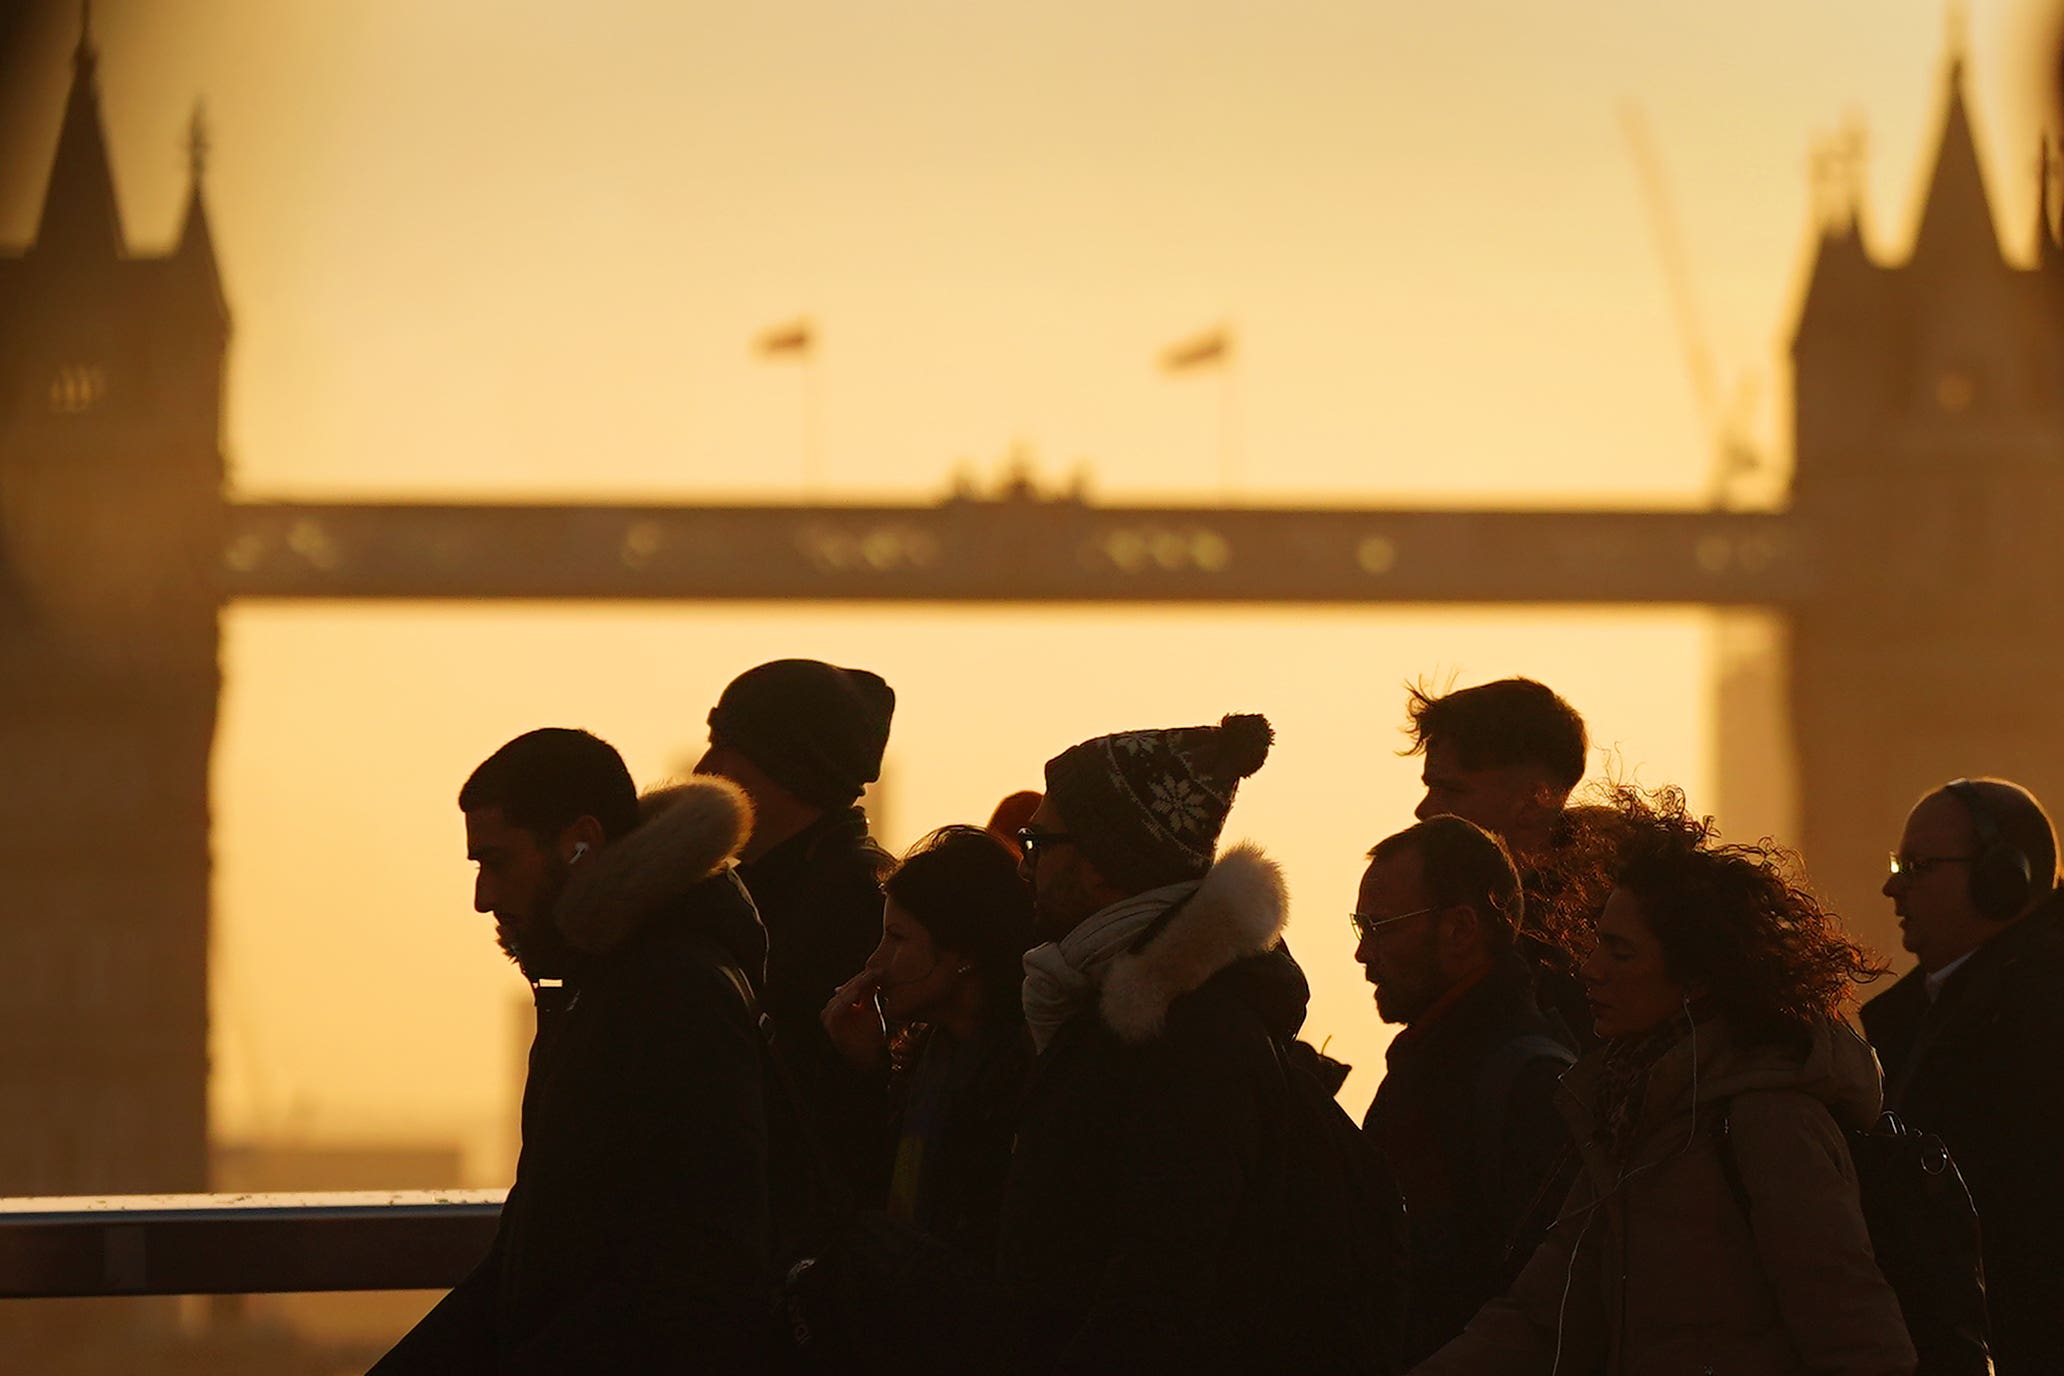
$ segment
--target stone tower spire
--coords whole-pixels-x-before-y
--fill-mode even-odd
[[[1965,59],[1960,44],[1952,52],[1948,66],[1946,112],[1913,249],[1913,262],[1926,265],[1953,262],[2003,261],[1965,94]]]
[[[54,256],[109,260],[122,256],[125,246],[99,103],[97,80],[98,56],[92,41],[90,0],[83,4],[80,35],[73,57],[74,73],[36,238],[38,252]]]

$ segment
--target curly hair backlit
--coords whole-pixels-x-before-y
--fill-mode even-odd
[[[1667,788],[1651,793],[1623,785],[1610,791],[1608,806],[1620,817],[1619,887],[1636,900],[1658,938],[1673,979],[1705,988],[1705,1001],[1750,1042],[1798,1042],[1818,1018],[1838,1018],[1854,996],[1853,984],[1875,980],[1887,967],[1846,935],[1839,920],[1805,886],[1796,856],[1766,839],[1754,844],[1721,844],[1711,818],[1690,815],[1681,789]]]

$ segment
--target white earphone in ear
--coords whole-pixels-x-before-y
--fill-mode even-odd
[[[577,864],[586,857],[590,850],[588,843],[584,842],[577,842],[568,860],[568,864]]]

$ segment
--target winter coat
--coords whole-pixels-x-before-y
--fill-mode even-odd
[[[940,1083],[944,1106],[936,1140],[925,1145],[919,1161],[893,1161],[891,1190],[905,1171],[914,1172],[917,1183],[914,1223],[949,1245],[959,1255],[986,1268],[993,1264],[998,1219],[1032,1055],[1030,1040],[1022,1024],[1015,1021],[984,1028],[971,1043],[960,1043],[939,1027],[919,1029],[904,1049],[887,1095],[888,1121],[886,1136],[893,1152],[902,1137],[907,1114],[918,1111],[912,1096],[931,1083]]]
[[[377,1376],[465,1373],[630,1373],[760,1369],[767,1361],[762,1330],[768,1271],[767,1133],[758,1032],[727,965],[756,980],[764,967],[764,937],[748,896],[728,866],[749,830],[744,796],[724,781],[700,779],[647,801],[647,820],[579,868],[555,910],[555,922],[581,957],[563,990],[543,989],[523,1100],[521,1157],[488,1257],[373,1369]]]
[[[1559,1025],[1545,1017],[1535,1003],[1527,971],[1515,956],[1483,976],[1445,1009],[1397,1034],[1388,1049],[1386,1073],[1365,1118],[1364,1129],[1389,1166],[1404,1199],[1412,1300],[1406,1346],[1408,1359],[1424,1358],[1459,1333],[1485,1302],[1504,1292],[1555,1215],[1575,1170],[1576,1156],[1554,1097],[1570,1058],[1555,1058],[1549,1048],[1566,1044]]]
[[[2064,1360],[2064,897],[2054,896],[2034,913],[1997,934],[1948,977],[1931,1006],[1918,969],[1864,1006],[1863,1024],[1885,1065],[1888,1107],[1911,1127],[1940,1135],[1960,1169],[1980,1218],[1994,1356],[2000,1376],[2056,1371]]]
[[[1274,1040],[1295,1036],[1309,995],[1303,975],[1279,945],[1286,907],[1280,872],[1256,851],[1236,847],[1218,862],[1186,903],[1106,972],[1096,1007],[1065,1021],[1032,1067],[1005,1194],[999,1236],[999,1270],[1024,1306],[1029,1369],[1042,1372],[1278,1370],[1295,1367],[1301,1333],[1289,1332],[1271,1290],[1291,1222],[1271,1215],[1273,1135],[1284,1119],[1286,1087]]]
[[[879,1194],[889,1166],[879,1128],[879,1096],[856,1083],[820,1023],[820,1013],[837,989],[864,966],[880,939],[883,905],[880,883],[894,861],[869,835],[865,813],[857,807],[826,813],[810,826],[737,869],[765,927],[768,949],[763,1006],[773,1025],[786,1070],[812,1119],[814,1132],[845,1170],[848,1189],[862,1199]]]
[[[1723,1020],[1711,1019],[1663,1055],[1649,1074],[1644,1105],[1624,1168],[1606,1143],[1597,1103],[1603,1053],[1588,1055],[1565,1075],[1558,1099],[1581,1153],[1582,1166],[1557,1223],[1505,1297],[1490,1302],[1461,1336],[1415,1370],[1423,1376],[1469,1373],[1602,1373],[1613,1376],[1714,1372],[1782,1376],[1904,1376],[1916,1363],[1896,1298],[1875,1266],[1843,1130],[1869,1125],[1880,1110],[1879,1073],[1868,1048],[1845,1027],[1818,1023],[1804,1052],[1738,1044]],[[1731,1152],[1749,1209],[1730,1186],[1723,1151]]]

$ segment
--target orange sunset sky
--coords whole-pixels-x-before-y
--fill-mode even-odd
[[[1866,233],[1885,251],[1904,245],[1939,120],[1949,28],[1940,0],[1450,0],[903,2],[639,0],[106,0],[95,6],[104,104],[129,236],[142,249],[170,239],[185,191],[184,128],[199,97],[213,138],[206,191],[235,324],[225,438],[238,492],[259,497],[792,498],[803,492],[801,370],[752,355],[758,332],[802,315],[814,320],[826,495],[928,499],[963,465],[992,480],[1015,448],[1056,479],[1084,468],[1100,498],[1218,501],[1223,382],[1156,372],[1161,347],[1223,320],[1237,333],[1231,408],[1243,501],[1684,505],[1705,500],[1713,446],[1686,365],[1622,113],[1639,109],[1660,155],[1710,348],[1778,470],[1786,461],[1784,348],[1813,223],[1807,163],[1816,139],[1857,120],[1868,130]],[[1384,1045],[1345,927],[1363,850],[1410,819],[1418,762],[1395,757],[1406,677],[1537,675],[1566,692],[1625,771],[1714,806],[1716,619],[1695,609],[1290,611],[256,604],[226,614],[227,693],[216,761],[215,1106],[221,1136],[459,1139],[480,1184],[506,1172],[519,982],[473,913],[455,790],[469,768],[509,735],[539,724],[585,725],[617,743],[644,781],[693,759],[707,706],[733,672],[792,653],[875,667],[901,692],[885,823],[894,846],[944,821],[973,820],[1083,735],[1263,710],[1279,727],[1277,756],[1245,789],[1228,834],[1257,838],[1289,867],[1295,944],[1316,985],[1309,1034],[1361,1068],[1343,1097],[1360,1111]],[[2043,5],[1992,0],[1964,18],[1974,115],[2008,252],[2030,243]],[[27,237],[61,106],[74,20],[58,13],[7,86],[6,236]]]

